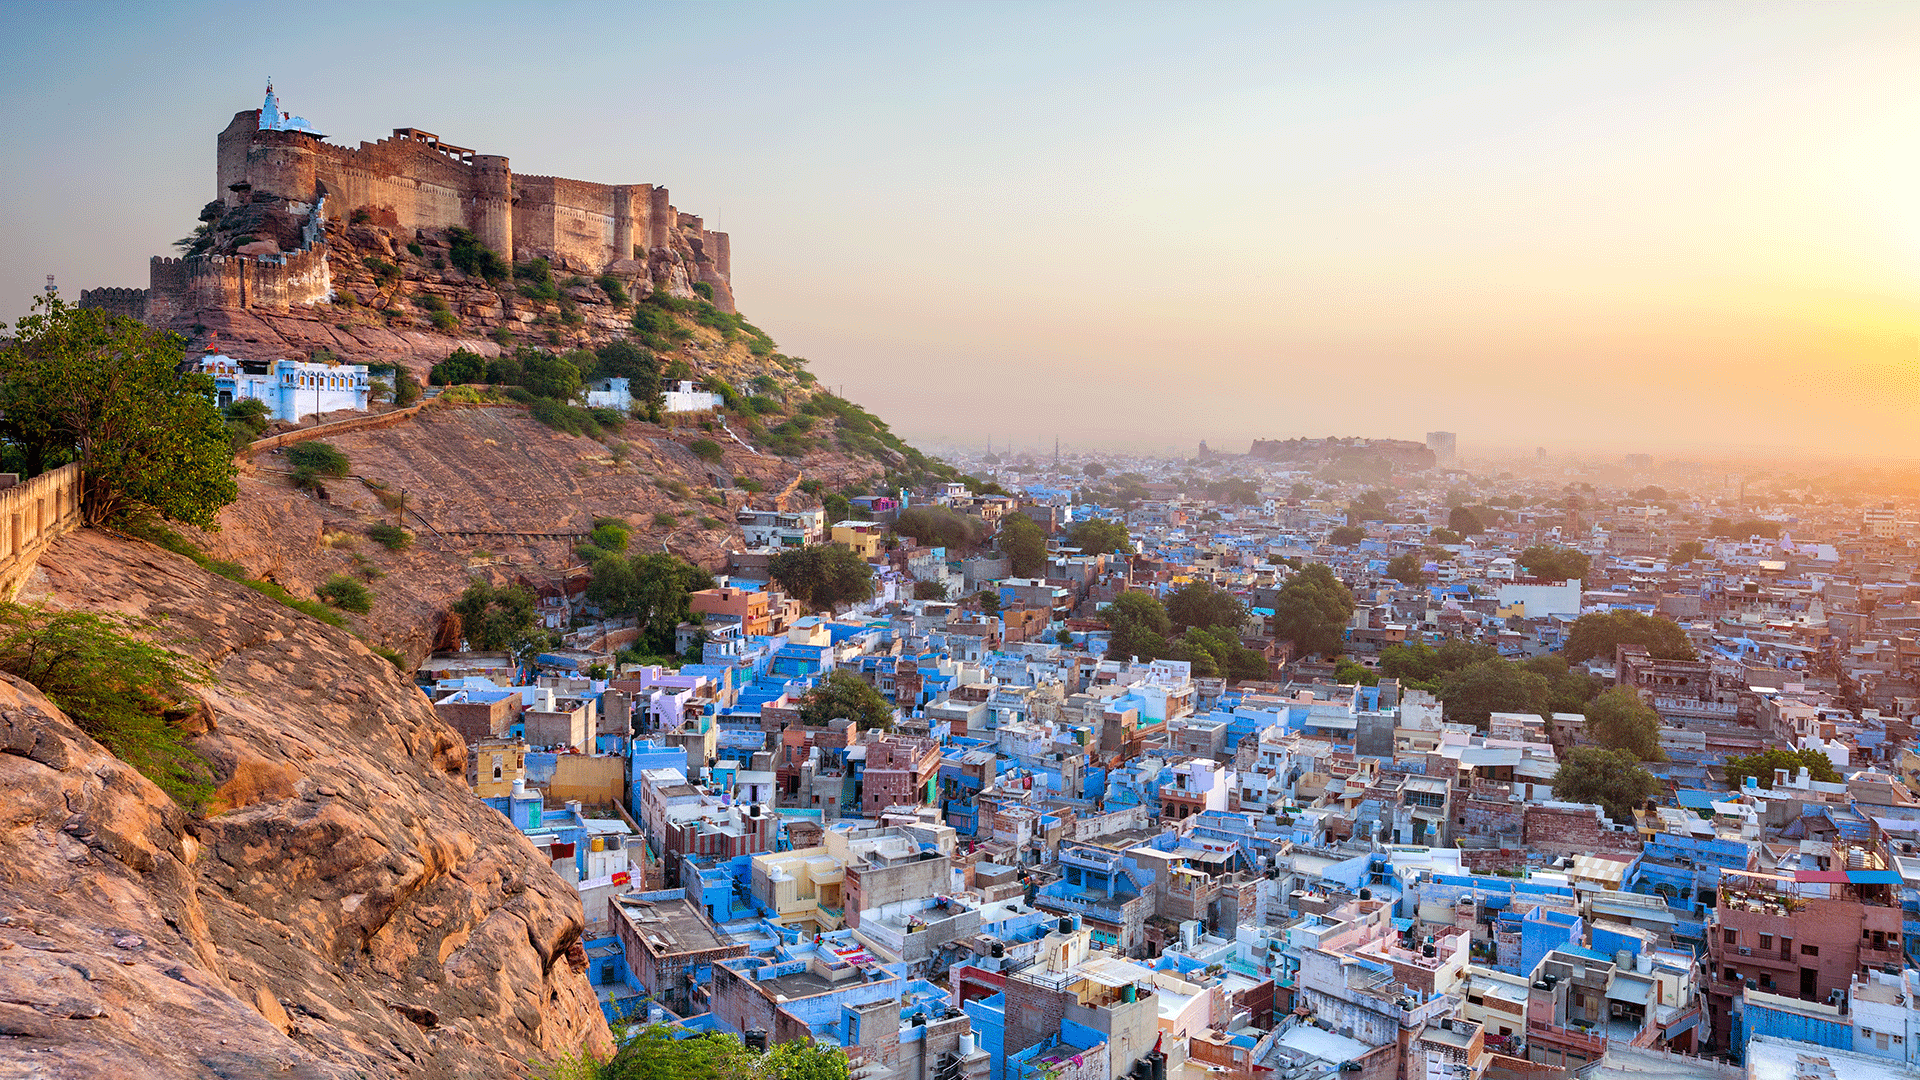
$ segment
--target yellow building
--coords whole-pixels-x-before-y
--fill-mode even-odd
[[[471,777],[475,794],[482,798],[506,797],[512,794],[516,780],[524,781],[526,777],[525,757],[526,745],[522,740],[483,739],[475,746],[473,771]]]
[[[864,559],[871,560],[880,555],[886,529],[881,523],[849,520],[835,523],[831,532],[831,542],[850,547]]]
[[[754,896],[774,912],[772,920],[784,926],[797,926],[806,934],[841,929],[845,922],[842,895],[844,864],[823,846],[756,855],[751,860],[751,889]]]

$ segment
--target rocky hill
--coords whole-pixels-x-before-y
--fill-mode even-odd
[[[314,621],[148,545],[86,530],[60,540],[44,557],[23,601],[161,620],[168,644],[209,664],[217,682],[204,688],[193,744],[215,767],[220,790],[204,818],[191,818],[137,772],[100,749],[32,687],[0,684],[0,784],[7,855],[0,890],[0,1077],[493,1077],[518,1075],[528,1060],[606,1043],[609,1034],[585,978],[578,900],[523,837],[464,787],[464,748],[411,685],[350,635]]]
[[[403,423],[328,439],[350,459],[353,478],[327,481],[318,494],[293,487],[282,455],[258,453],[241,479],[241,498],[220,515],[220,532],[195,533],[191,539],[210,554],[306,597],[336,572],[371,577],[376,600],[372,613],[356,618],[370,638],[417,662],[431,649],[446,606],[475,574],[503,582],[517,575],[548,576],[577,564],[572,550],[600,517],[616,517],[630,523],[635,547],[662,548],[713,568],[724,563],[728,545],[740,543],[734,513],[749,502],[765,506],[804,477],[820,481],[831,491],[868,479],[881,470],[877,462],[839,450],[817,450],[791,460],[753,451],[720,434],[634,422],[606,441],[559,432],[533,419],[524,405],[431,406]],[[413,545],[393,552],[367,536],[369,526],[395,522],[402,493]],[[721,446],[722,458],[708,463],[687,448],[701,437]],[[811,501],[796,489],[788,497],[798,505]]]

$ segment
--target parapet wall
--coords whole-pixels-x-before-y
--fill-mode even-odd
[[[114,314],[142,321],[146,321],[149,290],[141,288],[125,288],[103,287],[80,292],[79,306],[83,308],[102,309]]]
[[[330,269],[323,243],[309,249],[275,257],[205,255],[185,258],[155,257],[150,262],[150,287],[145,298],[146,322],[163,326],[180,315],[208,307],[262,310],[271,313],[285,313],[293,306],[327,301],[332,291]]]
[[[0,491],[0,599],[14,600],[48,545],[84,523],[81,513],[82,479],[79,464],[69,464]]]

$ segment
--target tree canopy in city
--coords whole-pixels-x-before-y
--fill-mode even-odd
[[[216,514],[238,496],[231,436],[215,402],[212,378],[200,374],[180,375],[185,349],[181,337],[102,310],[71,307],[55,296],[35,297],[32,312],[17,323],[13,339],[0,351],[0,434],[18,450],[22,471],[34,476],[56,465],[79,462],[82,481],[82,515],[92,525],[150,516],[217,530]]]
[[[1424,560],[1422,554],[1409,552],[1400,554],[1389,560],[1386,570],[1388,576],[1410,586],[1419,586],[1424,583],[1426,576],[1423,569]]]
[[[836,669],[825,679],[806,692],[799,701],[799,714],[803,723],[815,726],[825,726],[833,720],[844,718],[853,720],[863,729],[889,730],[893,725],[894,708],[879,692],[856,675],[846,670]]]
[[[674,655],[678,625],[690,618],[690,593],[713,587],[715,581],[707,571],[671,553],[648,551],[629,555],[605,550],[592,564],[593,577],[588,586],[587,598],[609,615],[634,616],[639,630],[639,650],[654,657]]]
[[[1195,580],[1170,592],[1165,599],[1165,610],[1174,625],[1183,629],[1192,627],[1207,628],[1224,627],[1237,636],[1246,624],[1248,607],[1235,596],[1207,582]]]
[[[1729,756],[1724,763],[1725,776],[1729,787],[1734,790],[1742,788],[1748,776],[1756,777],[1760,787],[1772,788],[1776,769],[1786,769],[1790,777],[1796,778],[1801,767],[1808,768],[1811,780],[1834,783],[1840,781],[1841,777],[1826,754],[1816,749],[1796,750],[1773,748],[1747,756]]]
[[[894,531],[900,535],[910,537],[923,545],[962,549],[972,547],[983,542],[991,529],[982,519],[960,513],[944,505],[913,506],[899,512],[893,524]]]
[[[1551,714],[1551,688],[1547,677],[1498,659],[1493,659],[1446,673],[1440,678],[1438,694],[1444,705],[1445,716],[1451,722],[1472,724],[1485,730],[1492,712],[1532,713],[1545,717]]]
[[[1698,656],[1681,626],[1666,618],[1629,611],[1593,612],[1580,616],[1569,630],[1561,651],[1569,661],[1577,663],[1596,658],[1612,660],[1619,644],[1632,644],[1644,647],[1650,656],[1657,659],[1692,661]]]
[[[1524,549],[1517,561],[1534,577],[1554,581],[1585,579],[1592,562],[1589,556],[1573,548],[1544,544],[1535,544]]]
[[[1035,578],[1044,576],[1047,560],[1046,531],[1025,514],[1009,513],[1002,518],[997,540],[999,548],[1010,560],[1012,577]]]
[[[1630,751],[1638,760],[1658,762],[1667,760],[1659,745],[1661,722],[1657,712],[1641,700],[1638,694],[1628,687],[1613,687],[1603,692],[1586,705],[1585,733],[1590,741],[1603,748]]]
[[[475,651],[504,651],[519,653],[539,639],[536,633],[536,599],[533,593],[519,585],[496,586],[476,577],[452,606],[452,611],[461,618],[461,633]]]
[[[838,544],[818,544],[781,551],[770,560],[769,575],[791,596],[801,600],[815,610],[830,610],[868,599],[872,594],[872,568],[849,547]]]
[[[1262,654],[1246,647],[1225,626],[1206,629],[1191,626],[1182,635],[1166,643],[1166,659],[1187,661],[1192,664],[1192,676],[1200,678],[1223,677],[1234,680],[1258,680],[1267,678],[1270,673],[1269,663]]]
[[[602,1063],[580,1054],[535,1073],[539,1080],[669,1080],[849,1080],[848,1057],[839,1047],[804,1038],[776,1042],[764,1051],[749,1051],[738,1037],[718,1030],[680,1038],[666,1024],[646,1027],[624,1042],[610,1061]]]
[[[1132,538],[1124,524],[1107,519],[1094,518],[1074,524],[1067,534],[1066,545],[1092,553],[1133,552]]]
[[[1100,615],[1110,631],[1108,657],[1115,659],[1138,657],[1143,660],[1165,658],[1172,622],[1162,602],[1150,593],[1132,591],[1123,593],[1101,610]]]
[[[1464,506],[1457,506],[1450,511],[1447,528],[1451,531],[1464,537],[1480,534],[1486,530],[1486,524],[1474,507]]]
[[[1702,557],[1705,552],[1705,546],[1699,541],[1686,541],[1678,544],[1669,557],[1669,562],[1675,564],[1682,564],[1694,561]]]
[[[1588,746],[1570,748],[1552,779],[1553,799],[1563,802],[1598,804],[1613,821],[1623,824],[1632,823],[1634,809],[1663,790],[1663,783],[1646,770],[1631,751]]]
[[[1297,656],[1313,654],[1331,655],[1339,652],[1344,644],[1344,628],[1353,611],[1354,601],[1352,594],[1324,564],[1310,563],[1288,578],[1276,597],[1273,619],[1275,638],[1293,641]]]
[[[1366,533],[1363,527],[1355,525],[1344,525],[1333,528],[1328,535],[1328,542],[1334,546],[1345,547],[1351,547],[1358,544],[1365,539]]]

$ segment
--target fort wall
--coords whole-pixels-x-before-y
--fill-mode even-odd
[[[285,313],[293,306],[324,302],[332,292],[331,273],[325,245],[320,245],[279,257],[265,257],[205,255],[186,258],[154,257],[150,262],[150,285],[144,306],[146,322],[159,326],[200,308],[219,307]]]
[[[148,289],[103,287],[80,292],[79,307],[102,309],[112,313],[145,322],[147,312]]]

